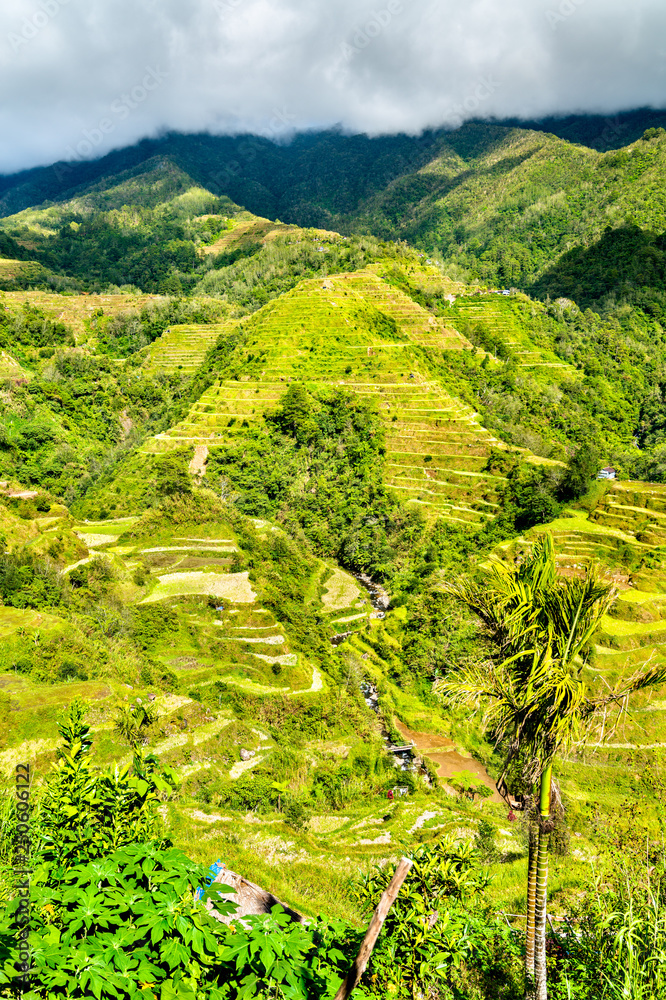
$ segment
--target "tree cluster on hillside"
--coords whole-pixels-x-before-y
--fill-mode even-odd
[[[217,449],[208,462],[207,479],[214,487],[220,482],[242,512],[279,522],[296,534],[303,533],[318,553],[338,558],[341,563],[383,577],[393,570],[396,562],[422,533],[423,523],[417,512],[405,509],[385,486],[382,473],[385,446],[382,420],[370,405],[341,389],[316,397],[296,383],[288,388],[276,412],[268,416],[264,427],[248,429],[236,444]]]
[[[39,374],[24,384],[15,381],[8,384],[0,400],[0,474],[41,487],[70,504],[79,497],[135,443],[137,435],[159,428],[170,412],[182,382],[179,376],[148,375],[118,368],[110,359],[76,350],[59,351],[42,365]],[[127,434],[121,422],[121,414],[130,421],[131,431]]]
[[[107,316],[101,306],[93,315],[90,322],[90,331],[97,339],[96,349],[98,353],[116,357],[126,357],[149,345],[174,324],[209,324],[220,320],[226,314],[223,305],[210,300],[166,297],[150,302],[140,310],[127,310]]]
[[[75,340],[72,332],[64,323],[48,318],[42,309],[25,302],[19,311],[0,304],[0,348],[9,351],[20,359],[25,348],[34,348],[42,351],[43,356],[47,356],[55,347],[74,346]]]
[[[301,234],[278,236],[263,247],[255,248],[255,252],[236,261],[214,260],[212,269],[208,270],[195,287],[195,294],[218,295],[241,312],[253,312],[273,299],[294,287],[299,281],[317,276],[354,271],[384,257],[407,256],[415,252],[381,242],[370,236],[338,237],[324,237],[308,230]]]

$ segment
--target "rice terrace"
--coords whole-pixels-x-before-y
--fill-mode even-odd
[[[666,417],[666,252],[664,112],[623,112],[614,145],[594,114],[530,122],[476,119],[420,134],[365,137],[342,130],[251,136],[155,131],[136,145],[0,177],[0,890],[0,997],[30,1000],[344,1000],[663,1000],[666,996]]]

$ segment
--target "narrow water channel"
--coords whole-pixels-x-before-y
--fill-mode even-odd
[[[414,759],[419,756],[428,758],[436,769],[439,780],[444,782],[463,771],[477,776],[491,792],[491,801],[500,803],[503,801],[496,788],[495,783],[481,763],[472,757],[458,752],[454,742],[444,737],[412,730],[396,719],[395,727],[404,739],[405,746],[412,744],[410,749],[396,751],[387,736],[383,737],[387,749],[391,750],[399,764],[400,769],[404,771],[418,769]],[[371,617],[383,618],[390,605],[390,598],[385,589],[362,573],[352,573],[368,594],[374,611]],[[378,713],[379,705],[376,688],[368,681],[361,683],[361,690],[367,705],[374,711]],[[341,644],[353,632],[346,632],[333,636],[331,642],[336,646]]]
[[[373,609],[370,618],[375,619],[383,619],[390,606],[390,598],[388,592],[379,584],[372,581],[370,577],[363,573],[350,571],[352,576],[358,581],[367,594]],[[333,645],[337,647],[353,634],[351,630],[333,635],[330,640]]]

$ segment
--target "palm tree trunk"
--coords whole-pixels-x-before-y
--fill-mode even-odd
[[[546,935],[547,905],[548,853],[550,837],[550,807],[552,768],[552,763],[546,766],[541,777],[540,802],[540,816],[537,858],[535,913],[535,1000],[547,1000]]]
[[[538,826],[530,820],[528,831],[529,844],[528,853],[527,907],[526,918],[526,939],[525,966],[526,982],[529,993],[533,992],[535,971],[535,913],[537,866]]]

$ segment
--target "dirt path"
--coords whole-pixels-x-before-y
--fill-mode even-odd
[[[479,777],[492,792],[491,802],[502,802],[501,797],[497,791],[493,780],[488,774],[482,764],[470,756],[464,756],[457,751],[454,742],[444,737],[413,731],[396,719],[395,724],[397,729],[407,742],[411,742],[420,753],[428,758],[435,765],[439,779],[445,782],[447,778],[451,778],[462,771],[471,772]]]
[[[195,447],[194,455],[189,465],[188,470],[190,474],[195,475],[199,477],[203,477],[206,471],[206,465],[208,457],[208,447],[200,444]]]

